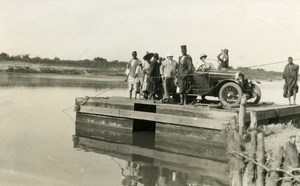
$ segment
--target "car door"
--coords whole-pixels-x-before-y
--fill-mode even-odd
[[[193,81],[192,82],[192,94],[204,95],[210,92],[210,88],[209,81],[210,83],[209,73],[207,72],[195,72],[192,77]]]

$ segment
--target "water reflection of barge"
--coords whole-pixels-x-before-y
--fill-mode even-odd
[[[167,183],[175,185],[185,185],[188,183],[196,185],[228,185],[228,159],[226,155],[226,146],[224,140],[224,134],[221,129],[226,125],[224,118],[230,119],[234,114],[224,112],[224,114],[206,110],[192,109],[184,106],[180,107],[173,105],[153,104],[139,100],[132,101],[125,98],[89,98],[88,100],[77,99],[77,104],[81,108],[77,108],[76,121],[76,134],[74,137],[74,146],[82,149],[106,155],[128,161],[128,164],[138,164],[143,170],[147,169],[146,173],[142,173],[142,179],[149,180],[155,180],[159,182],[163,179]]]
[[[228,172],[227,161],[221,158],[216,160],[202,158],[203,151],[199,151],[200,149],[194,147],[201,146],[201,144],[187,144],[181,148],[178,146],[169,146],[165,148],[159,145],[163,140],[169,141],[169,139],[161,139],[160,142],[153,142],[154,137],[155,134],[151,132],[136,132],[133,138],[133,141],[138,140],[140,143],[135,145],[120,143],[120,140],[114,142],[111,138],[95,139],[74,135],[73,139],[75,148],[80,148],[84,150],[111,156],[112,158],[116,158],[127,161],[127,166],[120,167],[124,179],[130,179],[132,183],[135,181],[147,185],[163,184],[164,185],[201,185],[222,186],[229,185],[228,178]],[[177,142],[185,143],[181,139],[177,139]],[[118,132],[115,132],[115,136],[119,136]],[[220,157],[219,153],[214,155]],[[189,145],[190,150],[186,150]],[[139,140],[143,137],[143,141]],[[131,171],[127,175],[126,172]]]

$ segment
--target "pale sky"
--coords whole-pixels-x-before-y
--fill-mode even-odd
[[[229,48],[230,65],[234,67],[243,66],[249,66],[286,60],[288,56],[300,59],[300,0],[294,0],[184,0],[55,0],[0,0],[0,52],[5,52],[11,55],[24,54],[29,54],[33,57],[37,56],[50,58],[59,57],[63,59],[92,59],[98,56],[111,60],[128,61],[131,57],[131,52],[136,49],[139,58],[142,58],[146,51],[156,52],[165,57],[166,53],[172,52],[176,60],[180,54],[180,45],[187,44],[188,52],[192,57],[194,61],[198,61],[201,54],[206,53],[208,58],[215,59],[222,48]],[[268,70],[282,71],[284,64],[263,67]],[[299,64],[300,60],[295,62]]]

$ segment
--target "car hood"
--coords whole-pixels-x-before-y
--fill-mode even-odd
[[[241,71],[231,70],[210,70],[205,73],[208,73],[210,77],[222,78],[223,80],[223,78],[226,79],[234,79],[238,76],[235,75],[239,74],[243,74],[242,73]]]

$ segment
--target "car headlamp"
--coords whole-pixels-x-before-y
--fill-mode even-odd
[[[235,79],[238,80],[239,79],[239,75],[240,73],[239,72],[235,74]]]
[[[244,81],[244,77],[243,73],[239,72],[235,74],[235,79],[241,82],[243,82]]]

